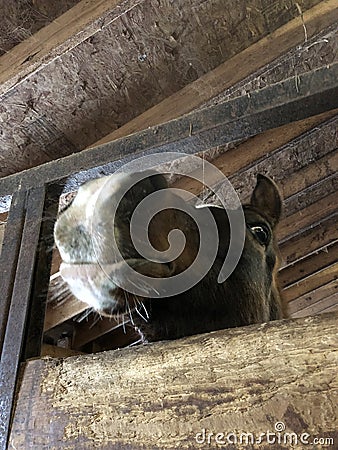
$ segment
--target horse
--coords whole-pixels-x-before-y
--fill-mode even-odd
[[[244,240],[241,253],[235,268],[225,281],[218,283],[218,277],[229,248],[232,233],[236,234],[236,230],[231,230],[228,214],[225,208],[209,205],[204,208],[187,205],[187,200],[175,198],[179,208],[171,207],[174,194],[170,193],[165,177],[159,173],[145,174],[138,182],[136,174],[113,174],[113,175],[92,180],[81,186],[74,200],[59,216],[55,224],[54,239],[63,261],[60,268],[61,275],[75,296],[99,313],[106,316],[128,315],[144,342],[172,339],[228,328],[239,327],[281,319],[287,316],[278,285],[279,254],[275,231],[281,216],[282,200],[278,187],[270,178],[262,174],[258,175],[249,203],[241,205],[244,219]],[[171,295],[155,295],[163,284],[186,272],[198,256],[201,244],[198,223],[206,212],[213,218],[217,231],[218,241],[215,257],[201,279],[185,290]],[[143,256],[135,246],[130,228],[133,214],[148,196],[160,192],[163,209],[152,217],[147,232],[150,245],[147,256]],[[180,230],[185,240],[182,251],[169,261],[153,258],[152,252],[166,252],[170,246],[169,238],[171,230]],[[156,281],[156,286],[142,281],[137,285],[137,275]],[[204,269],[202,259],[195,272]],[[136,277],[130,275],[131,268]]]

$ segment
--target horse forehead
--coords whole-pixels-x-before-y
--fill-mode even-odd
[[[266,223],[270,225],[270,222],[267,216],[263,214],[263,213],[253,206],[249,205],[244,205],[243,208],[245,219],[247,223],[261,222]]]
[[[113,204],[120,197],[121,190],[126,189],[130,183],[132,178],[131,174],[115,174],[91,180],[80,186],[79,190],[68,210],[65,211],[65,215],[69,218],[77,217],[81,220],[90,220],[97,212],[104,215],[109,214],[109,211],[104,211],[107,205],[107,201],[109,201]]]
[[[132,177],[131,174],[126,174],[122,173],[120,174],[115,174],[91,180],[81,186],[80,187],[78,192],[74,201],[76,203],[82,203],[88,201],[91,197],[96,197],[100,194],[103,200],[113,195],[117,195],[122,188],[129,183]]]

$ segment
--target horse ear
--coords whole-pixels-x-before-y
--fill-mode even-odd
[[[278,188],[276,184],[269,178],[261,174],[257,174],[257,182],[251,197],[251,205],[256,207],[266,214],[271,221],[273,228],[277,224],[280,218],[282,209],[282,199]]]

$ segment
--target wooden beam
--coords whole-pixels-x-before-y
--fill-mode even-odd
[[[280,187],[283,193],[284,198],[287,198],[305,189],[310,185],[312,185],[325,178],[338,172],[338,153],[334,136],[333,135],[331,143],[327,145],[327,137],[325,143],[326,149],[315,153],[315,162],[310,156],[301,169],[289,173],[289,176],[279,181]],[[331,130],[338,126],[338,120],[333,120]],[[318,135],[318,145],[323,145]],[[311,150],[313,151],[316,144],[313,144]],[[312,134],[313,139],[315,136],[315,130]],[[300,154],[306,156],[304,151]]]
[[[290,142],[337,115],[338,109],[331,111],[302,120],[287,124],[277,128],[271,129],[250,138],[245,142],[227,150],[219,156],[212,160],[212,164],[216,166],[223,174],[229,178],[239,172],[243,172],[246,167],[251,167],[268,155],[272,154],[276,151]],[[202,184],[189,177],[182,177],[173,184],[174,187],[184,189],[198,196],[202,191]],[[201,178],[201,169],[191,172],[191,174]]]
[[[28,76],[61,55],[75,47],[101,29],[121,14],[125,13],[131,6],[131,2],[124,2],[124,9],[116,8],[121,1],[117,0],[83,0],[54,21],[31,36],[0,58],[0,94],[4,93],[23,80]]]
[[[335,262],[322,269],[304,278],[303,279],[288,286],[283,290],[283,298],[287,303],[322,286],[332,281],[336,281],[338,277],[338,263]]]
[[[89,306],[85,303],[81,302],[71,295],[69,291],[67,300],[63,302],[58,304],[52,303],[47,304],[45,320],[44,327],[44,331],[46,331],[85,311]]]
[[[66,348],[64,348],[48,344],[43,344],[42,347],[41,353],[41,357],[43,357],[47,356],[53,358],[63,358],[82,354],[82,352]]]
[[[82,322],[76,326],[72,344],[72,348],[79,349],[88,343],[122,326],[123,320],[118,321],[117,319],[113,318],[102,317],[94,323],[93,321],[93,317],[91,317],[88,322]],[[125,319],[127,323],[130,320]]]
[[[338,242],[337,233],[337,211],[334,214],[324,219],[319,223],[304,230],[285,241],[280,246],[280,250],[285,264],[290,264],[324,247]]]
[[[316,201],[305,208],[299,210],[295,213],[281,219],[278,228],[277,233],[279,241],[284,241],[289,237],[313,225],[317,224],[325,218],[333,214],[337,209],[338,194],[335,192]],[[312,165],[316,167],[316,164]]]
[[[335,280],[323,285],[309,293],[302,296],[290,302],[288,306],[289,307],[289,311],[292,315],[318,302],[322,299],[330,297],[338,293],[338,284],[336,280]]]
[[[211,99],[271,62],[291,49],[304,42],[304,30],[302,26],[306,27],[307,37],[313,36],[338,20],[338,11],[334,0],[321,2],[302,14],[302,17],[297,17],[287,23],[270,34],[234,56],[213,70],[166,99],[95,143],[95,146],[100,145],[158,124],[165,122],[192,111]]]
[[[57,360],[49,359],[31,361],[26,364],[18,394],[10,440],[14,449],[47,446],[61,448],[91,448],[95,446],[102,448],[155,449],[165,448],[176,449],[208,448],[217,444],[241,448],[239,441],[241,433],[252,433],[254,441],[245,442],[244,448],[261,448],[256,439],[260,437],[264,446],[267,430],[271,433],[270,438],[281,436],[282,448],[290,448],[297,438],[299,448],[305,445],[301,437],[311,443],[315,437],[338,439],[336,424],[333,418],[338,416],[338,399],[336,385],[337,332],[338,314],[331,314],[303,319],[275,322],[243,328],[214,332],[170,342],[156,343],[139,347]],[[281,433],[276,435],[275,426],[280,427]],[[292,443],[289,436],[284,433],[292,433]],[[265,443],[270,449],[273,442]]]
[[[299,282],[303,279],[308,277],[324,269],[325,267],[330,266],[337,261],[338,244],[336,240],[333,244],[323,247],[314,253],[295,262],[295,263],[282,267],[279,273],[279,282],[282,289]]]
[[[335,280],[331,282],[319,287],[313,291],[298,298],[288,303],[288,311],[292,317],[303,317],[317,314],[329,307],[336,305],[338,310],[338,282]]]

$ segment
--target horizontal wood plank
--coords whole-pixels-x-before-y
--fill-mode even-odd
[[[305,308],[294,313],[291,317],[297,318],[311,316],[325,313],[329,308],[331,312],[332,311],[338,310],[338,292],[329,296],[322,297],[318,302],[313,303]]]
[[[323,286],[332,281],[336,281],[338,278],[338,262],[334,262],[333,264],[329,265],[315,273],[308,276],[303,279],[288,286],[283,290],[283,299],[287,302],[289,302],[322,286]]]
[[[280,242],[282,242],[292,235],[296,234],[312,225],[314,225],[335,213],[337,209],[338,196],[338,192],[333,192],[317,201],[287,217],[282,218],[278,226],[277,235]]]
[[[296,299],[289,302],[288,306],[288,310],[289,314],[293,317],[303,310],[310,306],[319,302],[324,299],[338,294],[338,283],[336,279],[318,288],[307,294],[303,295]],[[338,305],[338,298],[337,303]]]
[[[334,419],[338,414],[338,400],[336,386],[337,330],[338,318],[337,313],[297,320],[272,322],[268,324],[216,332],[175,341],[151,344],[145,346],[59,360],[47,359],[31,361],[26,364],[18,394],[11,435],[11,442],[14,448],[23,448],[48,446],[63,449],[73,447],[84,448],[173,449],[190,449],[210,447],[206,440],[202,446],[197,439],[203,440],[203,429],[212,433],[238,434],[251,432],[257,437],[268,430],[274,433],[276,422],[282,422],[286,433],[309,433],[310,437],[338,437]],[[255,450],[263,447],[254,440],[250,447]],[[289,443],[282,448],[290,448]]]
[[[333,244],[324,247],[308,256],[289,265],[282,267],[279,273],[279,281],[281,288],[285,288],[306,278],[315,273],[336,262],[337,261],[338,243],[334,242]]]
[[[316,225],[311,226],[307,229],[285,241],[280,246],[282,257],[286,264],[292,263],[324,247],[332,244],[338,242],[337,221],[338,214],[337,212],[324,219]]]

